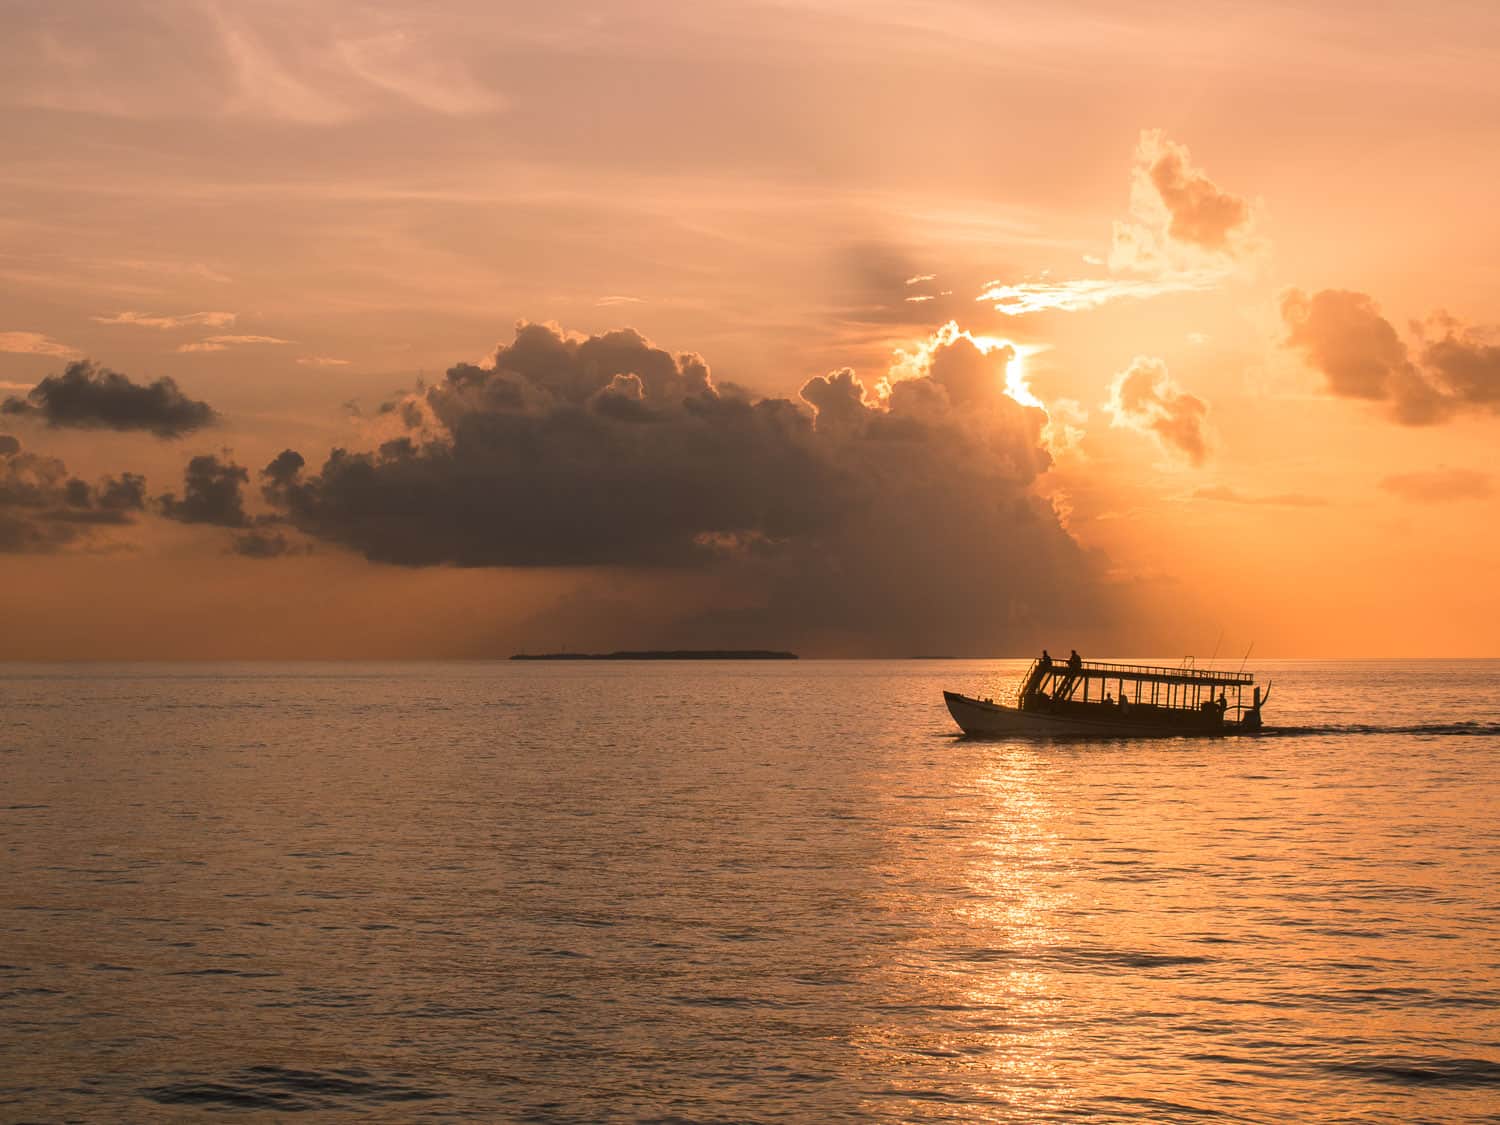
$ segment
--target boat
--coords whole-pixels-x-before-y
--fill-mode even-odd
[[[1067,661],[1055,661],[1045,654],[1032,662],[1016,693],[1013,706],[944,690],[944,699],[953,718],[967,736],[1063,738],[1147,738],[1249,734],[1262,730],[1261,710],[1270,698],[1269,684],[1264,695],[1250,673],[1194,668],[1190,659],[1178,667],[1085,661],[1075,654]]]

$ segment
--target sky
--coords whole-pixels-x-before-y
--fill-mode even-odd
[[[820,656],[1001,656],[1073,648],[1100,656],[1500,656],[1500,210],[1500,10],[1490,3],[986,2],[511,4],[370,0],[6,0],[0,12],[0,659],[448,658],[623,647],[777,647]]]

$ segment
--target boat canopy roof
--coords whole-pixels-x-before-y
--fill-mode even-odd
[[[1172,667],[1086,661],[1074,667],[1065,659],[1053,658],[1050,667],[1052,673],[1059,676],[1071,676],[1098,680],[1190,684],[1209,686],[1247,686],[1253,684],[1254,679],[1251,673],[1196,669],[1191,667]],[[1033,663],[1033,670],[1044,667],[1039,660]]]

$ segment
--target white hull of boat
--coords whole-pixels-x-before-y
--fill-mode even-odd
[[[1027,711],[946,691],[943,696],[954,719],[966,735],[995,737],[1004,736],[1054,738],[1154,738],[1187,736],[1200,737],[1235,733],[1235,727],[1227,726],[1214,729],[1168,728]]]

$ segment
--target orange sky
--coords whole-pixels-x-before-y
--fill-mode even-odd
[[[1500,214],[1492,203],[1500,172],[1500,11],[1493,5],[1250,4],[866,2],[505,6],[486,2],[22,0],[0,14],[0,401],[0,645],[5,658],[502,655],[518,647],[765,643],[829,655],[1010,655],[1042,643],[1122,653],[1312,655],[1499,655]],[[183,399],[108,398],[94,369],[78,406],[41,382],[85,357],[143,387],[169,376]],[[239,509],[193,508],[184,466],[200,454],[245,467]],[[553,359],[518,376],[517,323],[550,324]],[[285,448],[302,454],[298,491],[262,495],[260,469]],[[372,453],[353,476],[324,467],[332,448],[365,451],[406,436],[412,452]],[[100,477],[144,474],[138,504],[108,500]],[[583,343],[627,327],[651,344]],[[710,388],[678,357],[701,355]],[[848,367],[859,382],[808,383]],[[183,422],[200,401],[213,421]]]

